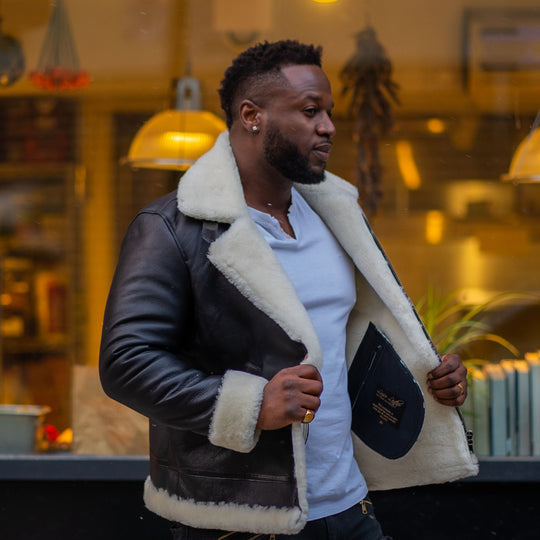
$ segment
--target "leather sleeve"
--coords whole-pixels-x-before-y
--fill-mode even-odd
[[[102,333],[100,356],[100,375],[103,388],[109,396],[146,416],[166,425],[207,435],[221,384],[222,375],[209,375],[200,370],[184,345],[192,339],[193,303],[189,270],[171,224],[161,213],[146,212],[138,215],[131,225],[124,240],[107,302]]]

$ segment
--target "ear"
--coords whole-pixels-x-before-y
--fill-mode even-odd
[[[239,108],[239,121],[242,126],[247,132],[251,133],[255,132],[260,128],[261,112],[261,108],[252,101],[247,98],[240,103]]]

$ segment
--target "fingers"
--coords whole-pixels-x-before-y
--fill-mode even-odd
[[[435,400],[443,404],[450,406],[461,406],[465,401],[467,394],[467,369],[463,364],[459,355],[453,354],[443,355],[441,364],[429,373],[427,383],[429,391]]]
[[[308,394],[314,396],[319,397],[323,389],[322,379],[318,369],[311,365],[300,365],[282,370],[282,375],[285,377],[283,381],[286,387],[290,389],[299,389],[304,394]]]
[[[456,354],[448,354],[441,357],[442,362],[434,369],[428,374],[428,378],[437,379],[453,373],[457,370],[463,370],[466,374],[466,369],[461,360],[460,356]]]
[[[308,364],[301,364],[282,370],[285,372],[291,373],[295,373],[299,376],[306,379],[310,379],[320,381],[322,384],[322,379],[320,373],[316,367],[312,365]]]
[[[319,372],[314,366],[308,365],[301,365],[285,369],[280,372],[277,382],[280,386],[280,393],[284,403],[287,416],[294,421],[300,421],[305,417],[306,408],[316,412],[320,406],[320,396],[323,389],[322,380]]]
[[[461,406],[465,401],[467,395],[466,382],[461,382],[449,388],[441,389],[434,389],[428,388],[434,399],[440,403],[449,406]]]
[[[323,389],[321,376],[316,368],[310,365],[299,365],[279,371],[267,384],[264,391],[257,427],[261,429],[278,429],[303,420],[308,409],[315,413],[320,405],[320,395]]]

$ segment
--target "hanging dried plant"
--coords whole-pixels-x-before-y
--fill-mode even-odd
[[[392,65],[384,49],[377,39],[375,31],[370,25],[356,35],[356,50],[339,74],[343,86],[342,95],[350,94],[349,115],[355,119],[355,139],[357,150],[356,180],[360,195],[360,201],[367,215],[371,217],[375,215],[382,192],[381,186],[382,168],[379,156],[379,141],[393,127],[392,101],[399,105],[397,93],[400,86],[392,80]]]

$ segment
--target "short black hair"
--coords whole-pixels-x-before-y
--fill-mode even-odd
[[[234,119],[234,105],[238,97],[246,98],[245,94],[249,88],[250,96],[254,97],[268,87],[269,78],[281,77],[280,68],[290,65],[315,65],[321,68],[322,47],[300,43],[295,40],[283,40],[279,41],[259,43],[249,48],[237,56],[230,67],[226,70],[218,92],[221,100],[221,105],[226,115],[226,125],[230,128]]]

